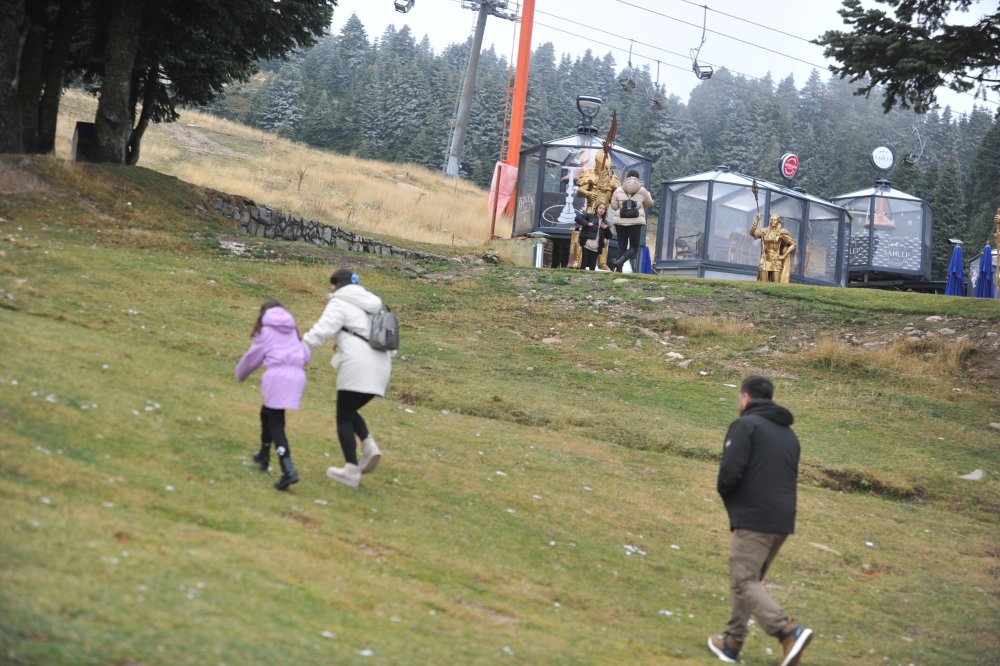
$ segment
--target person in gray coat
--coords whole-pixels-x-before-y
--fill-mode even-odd
[[[331,365],[338,370],[336,419],[338,437],[346,463],[344,467],[331,467],[326,471],[329,478],[350,487],[358,487],[362,475],[373,471],[380,460],[382,453],[359,412],[373,397],[384,397],[391,373],[392,352],[374,350],[367,341],[371,331],[371,316],[382,308],[382,300],[361,286],[359,276],[350,269],[339,269],[330,277],[331,289],[326,306],[319,320],[302,338],[313,350],[334,339],[337,350],[331,360]],[[361,441],[361,458],[357,458],[357,436]]]
[[[768,594],[763,583],[766,574],[787,537],[795,531],[798,465],[800,457],[800,442],[792,429],[793,417],[790,411],[773,402],[774,384],[764,376],[750,376],[740,386],[739,417],[729,425],[717,479],[717,490],[727,510],[732,535],[730,547],[731,611],[725,634],[709,636],[708,647],[724,663],[736,663],[748,632],[748,623],[752,613],[765,633],[779,639],[783,649],[782,666],[795,666],[812,639],[813,631],[793,622]]]

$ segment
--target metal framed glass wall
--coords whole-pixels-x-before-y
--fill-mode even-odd
[[[552,236],[568,236],[574,226],[575,210],[586,206],[586,199],[571,196],[577,180],[584,170],[594,165],[596,155],[602,150],[603,141],[594,135],[579,134],[540,144],[522,151],[517,182],[517,203],[512,235],[516,237],[535,232],[543,232]],[[612,150],[612,168],[620,180],[631,170],[639,172],[641,181],[648,184],[652,166],[648,158],[615,145]]]
[[[845,209],[832,203],[783,186],[758,180],[759,195],[756,201],[752,191],[753,178],[724,169],[663,183],[660,193],[662,204],[654,269],[661,274],[686,275],[735,279],[756,279],[760,255],[760,240],[748,235],[759,205],[762,218],[759,227],[767,226],[770,215],[777,214],[797,244],[790,276],[794,282],[845,286],[847,278],[846,244],[850,228],[850,218]]]
[[[932,233],[932,214],[927,202],[887,186],[877,186],[871,189],[835,197],[832,201],[847,209],[854,220],[848,250],[849,272],[923,277],[929,280]]]

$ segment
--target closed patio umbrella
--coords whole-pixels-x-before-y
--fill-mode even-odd
[[[981,298],[994,298],[995,288],[992,249],[987,243],[980,260],[978,277],[974,296]]]
[[[964,273],[962,255],[962,247],[959,245],[955,245],[948,271],[945,295],[962,296],[966,295],[964,279]]]

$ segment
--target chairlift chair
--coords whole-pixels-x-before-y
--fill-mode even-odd
[[[394,5],[397,12],[403,13],[407,13],[413,8],[415,0],[394,0]]]
[[[630,42],[630,47],[629,51],[627,76],[626,76],[618,81],[619,84],[625,92],[633,92],[636,86],[634,69],[631,62],[632,47],[634,43]]]
[[[697,48],[691,49],[692,69],[696,76],[701,80],[707,80],[713,77],[714,71],[710,65],[705,65],[699,64],[698,59],[701,49],[706,41],[707,17],[707,4],[704,8],[703,29],[700,45]]]
[[[709,65],[700,65],[696,58],[693,62],[692,69],[696,76],[701,80],[706,80],[711,79],[714,73],[713,67]]]
[[[662,111],[664,107],[664,102],[663,95],[659,87],[659,75],[660,61],[657,61],[657,70],[656,81],[654,85],[654,91],[652,96],[650,99],[650,106],[656,111]]]
[[[917,150],[916,154],[912,152],[903,157],[903,164],[907,166],[912,166],[918,162],[924,150],[925,145],[925,141],[921,138],[917,127],[913,126],[911,131],[916,136]]]

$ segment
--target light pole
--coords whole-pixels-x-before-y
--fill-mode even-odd
[[[462,3],[465,8],[478,9],[477,22],[465,77],[457,111],[445,172],[447,176],[458,178],[462,153],[467,132],[481,49],[487,16],[491,14],[498,17],[513,20],[517,17],[506,11],[507,0],[477,0]]]

